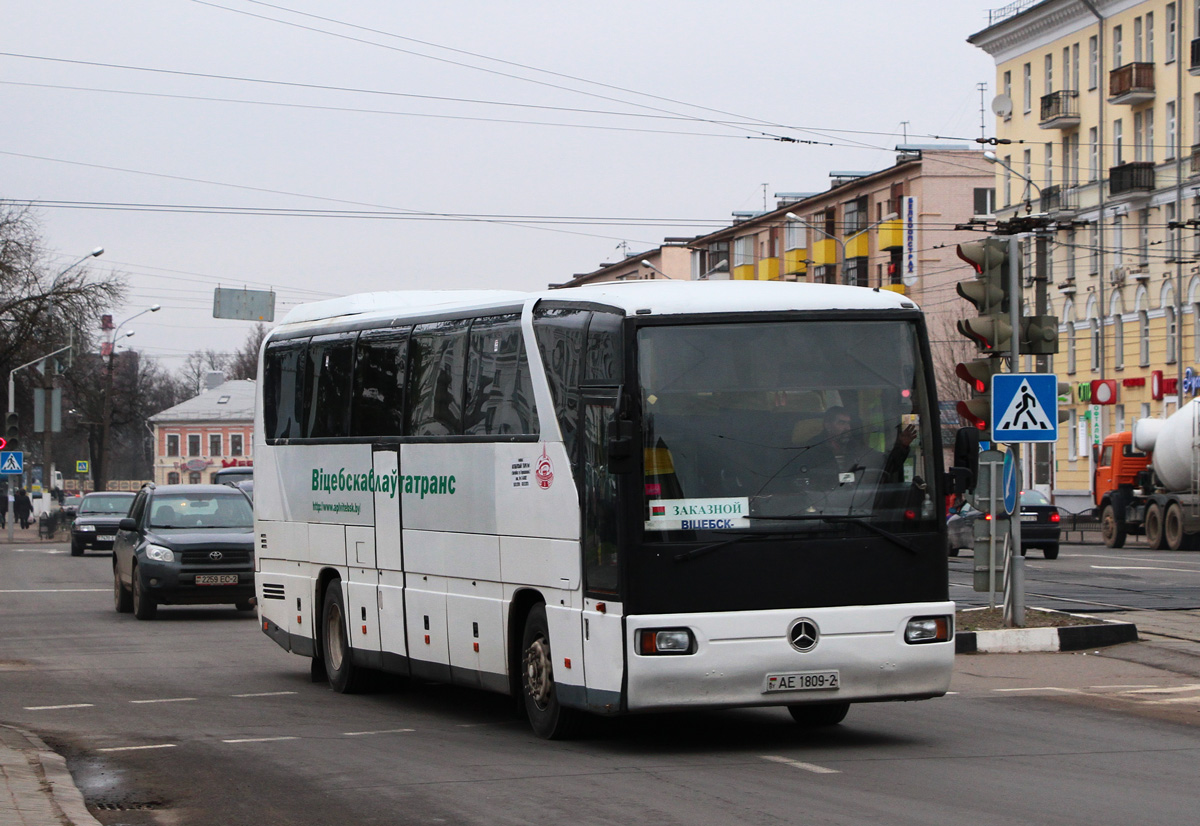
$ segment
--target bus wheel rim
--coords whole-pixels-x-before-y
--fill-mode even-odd
[[[526,687],[527,692],[538,708],[544,710],[548,704],[553,684],[552,669],[549,645],[543,637],[539,637],[530,643],[525,653],[525,665]]]
[[[339,607],[335,604],[331,606],[327,619],[326,636],[329,650],[328,655],[331,668],[336,671],[341,668],[344,654],[341,630],[341,612]]]

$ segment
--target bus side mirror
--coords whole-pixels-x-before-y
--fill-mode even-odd
[[[972,427],[962,427],[956,432],[953,467],[951,469],[951,474],[957,469],[965,471],[966,477],[961,490],[956,487],[960,482],[956,480],[951,485],[951,492],[960,494],[975,489],[975,481],[978,476],[979,456],[979,431]]]
[[[607,460],[609,472],[619,474],[631,472],[636,469],[635,434],[632,422],[625,420],[615,420],[608,423],[607,436]]]

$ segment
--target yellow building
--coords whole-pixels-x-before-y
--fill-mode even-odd
[[[1049,313],[1060,317],[1060,351],[1049,366],[1071,387],[1058,444],[1036,452],[1030,478],[1036,487],[1053,492],[1057,503],[1076,511],[1089,507],[1093,446],[1107,434],[1130,428],[1137,418],[1168,415],[1179,406],[1179,388],[1193,393],[1190,368],[1199,362],[1200,232],[1200,2],[1113,0],[1025,0],[994,11],[988,27],[967,39],[996,60],[996,215],[1000,220],[1029,212],[1049,217]],[[1117,382],[1116,404],[1091,406],[1090,382],[1103,379]],[[1165,380],[1165,392],[1156,392],[1158,371]]]

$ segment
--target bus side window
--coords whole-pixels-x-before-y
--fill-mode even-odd
[[[409,347],[410,363],[407,406],[406,433],[410,436],[430,436],[461,435],[462,406],[468,321],[447,321],[419,325],[414,328]]]
[[[403,432],[403,394],[405,379],[408,330],[371,331],[363,332],[358,341],[355,372],[354,403],[352,436],[400,436]]]
[[[580,309],[544,307],[535,308],[534,326],[536,339],[554,401],[557,420],[561,429],[566,450],[573,464],[577,458],[575,453],[579,415],[579,386],[582,379],[582,364],[586,331],[591,315],[590,311]]]
[[[466,382],[466,402],[464,429],[465,435],[537,435],[538,429],[527,356],[523,347],[519,315],[475,319],[471,329]]]
[[[279,439],[299,438],[303,431],[303,406],[304,380],[307,339],[283,341],[269,345],[265,354],[263,400],[264,410],[265,438],[270,442]]]
[[[609,384],[620,384],[622,380],[623,368],[621,330],[623,317],[614,313],[598,311],[594,313],[588,330],[586,358],[585,381]]]
[[[310,341],[307,362],[305,421],[304,435],[310,437],[343,437],[348,434],[354,334],[338,334],[315,337]]]

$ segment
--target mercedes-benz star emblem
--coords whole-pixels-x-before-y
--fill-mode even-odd
[[[791,645],[800,652],[807,652],[812,650],[817,644],[820,634],[817,624],[809,618],[801,618],[794,621],[789,627],[787,636]]]
[[[219,551],[213,551],[208,554],[210,559],[214,561],[218,561],[223,558],[223,554]]]

